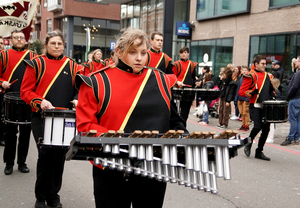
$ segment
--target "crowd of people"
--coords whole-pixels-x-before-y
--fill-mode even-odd
[[[219,124],[216,126],[221,129],[228,129],[231,112],[234,111],[232,119],[241,119],[241,126],[238,130],[246,132],[250,130],[250,122],[255,123],[249,135],[252,141],[261,130],[258,146],[255,152],[255,158],[271,161],[262,151],[270,130],[270,122],[262,121],[262,102],[271,99],[281,100],[283,71],[279,61],[272,62],[273,73],[266,73],[266,58],[259,55],[254,58],[250,69],[246,66],[236,66],[229,64],[225,67],[220,69],[219,78],[215,77],[211,68],[207,66],[203,67],[200,76],[198,72],[198,63],[189,60],[189,47],[183,47],[179,50],[180,60],[174,61],[162,51],[163,41],[163,34],[159,32],[152,33],[150,38],[140,29],[127,29],[119,39],[116,46],[109,59],[102,60],[102,51],[98,49],[90,53],[86,62],[80,66],[73,59],[63,55],[65,41],[61,32],[57,30],[48,33],[44,42],[45,53],[40,56],[25,48],[25,36],[22,31],[16,30],[11,33],[12,48],[4,51],[2,42],[4,38],[0,37],[0,83],[1,87],[0,102],[0,111],[3,106],[3,96],[8,93],[15,92],[20,93],[20,98],[31,107],[31,120],[29,124],[20,124],[16,122],[0,122],[0,144],[4,146],[3,160],[5,164],[4,175],[12,175],[16,152],[18,150],[17,158],[18,170],[24,173],[31,172],[26,163],[31,129],[38,148],[36,181],[35,186],[35,208],[54,207],[63,207],[59,194],[62,184],[66,149],[60,148],[40,148],[39,143],[44,134],[42,112],[57,107],[67,109],[76,109],[77,127],[78,132],[86,133],[92,130],[96,130],[98,135],[104,134],[109,130],[122,130],[127,133],[131,133],[137,130],[158,130],[166,133],[169,129],[182,130],[187,133],[186,124],[192,105],[195,99],[198,106],[201,102],[209,109],[210,105],[218,103]],[[94,195],[96,207],[162,207],[166,188],[166,183],[132,174],[124,174],[118,171],[104,168],[100,165],[93,164]],[[288,80],[289,88],[287,98],[289,102],[289,120],[291,124],[290,132],[285,140],[281,145],[299,144],[300,128],[299,110],[300,88],[300,76],[297,70],[300,66],[300,56],[293,63],[294,75]],[[194,88],[211,89],[219,89],[220,94],[218,100],[204,99],[201,93],[195,93]],[[184,89],[181,98],[179,106],[176,106],[172,93],[172,89]],[[199,125],[209,125],[209,110],[203,113]],[[252,142],[243,149],[245,154],[248,158],[251,153]],[[125,98],[120,106],[120,97]],[[19,132],[18,145],[16,136]]]

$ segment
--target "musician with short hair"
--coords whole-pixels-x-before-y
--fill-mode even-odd
[[[177,83],[178,87],[182,88],[186,85],[188,85],[191,89],[195,87],[196,77],[196,67],[198,63],[192,61],[188,59],[189,57],[189,48],[185,46],[186,47],[182,47],[179,51],[181,59],[175,62],[172,70],[173,72],[177,77]],[[195,91],[193,91],[194,96],[185,96],[185,93],[188,93],[184,91],[183,96],[180,102],[180,110],[181,108],[180,114],[182,118],[186,121],[187,121],[189,114],[191,106],[195,98]]]
[[[251,140],[253,141],[257,134],[262,131],[255,154],[255,158],[270,161],[270,158],[264,155],[263,150],[264,145],[268,136],[270,128],[270,123],[262,121],[262,102],[270,99],[271,92],[274,91],[270,80],[274,77],[268,74],[265,70],[266,66],[266,58],[260,55],[258,55],[254,58],[253,62],[256,68],[248,73],[243,75],[244,76],[242,84],[238,93],[239,96],[247,97],[249,98],[250,116],[254,122],[254,126],[250,134]],[[250,145],[245,146],[244,151],[246,156],[249,157],[251,152],[252,143],[248,144]]]
[[[147,49],[149,44],[147,36],[142,30],[136,29],[127,29],[120,38],[115,49],[115,53],[116,67],[104,69],[91,74],[88,78],[84,76],[79,76],[83,81],[79,91],[79,100],[76,112],[77,120],[77,128],[79,132],[88,132],[96,129],[98,134],[105,133],[109,130],[122,130],[126,133],[131,133],[137,130],[157,130],[163,133],[167,132],[170,128],[170,112],[171,88],[176,82],[176,75],[167,75],[156,69],[144,67],[147,59]],[[125,208],[147,207],[156,208],[162,208],[166,187],[166,183],[138,175],[131,174],[127,175],[122,172],[94,166],[93,168],[94,192],[96,207]]]
[[[0,146],[4,146],[5,144],[5,142],[3,136],[3,130],[4,126],[2,125],[4,125],[2,119],[0,121]],[[0,53],[3,49],[4,51],[4,39],[1,35],[0,37]],[[2,107],[3,97],[3,93],[0,92],[0,111],[2,117]],[[2,91],[2,89],[0,86],[0,90]]]
[[[82,66],[77,64],[74,60],[63,55],[64,47],[64,39],[63,35],[58,29],[47,34],[44,45],[47,53],[30,60],[26,60],[27,66],[23,82],[21,88],[21,98],[32,107],[32,118],[31,123],[34,137],[37,144],[39,143],[39,138],[43,136],[43,120],[41,116],[41,111],[57,107],[71,109],[77,105],[77,100],[78,92],[75,86],[75,76],[82,70]],[[47,205],[53,207],[62,207],[58,193],[60,190],[62,183],[62,178],[64,167],[66,149],[61,148],[38,148],[37,177],[35,187],[35,193],[36,199],[35,208],[45,208],[46,206],[45,201]]]
[[[30,59],[37,55],[33,52],[25,49],[26,42],[24,33],[19,30],[15,30],[11,32],[11,38],[12,48],[7,50],[2,50],[0,53],[0,84],[2,88],[2,93],[15,92],[19,92],[25,71],[27,65],[22,61],[25,59]],[[5,131],[4,137],[5,145],[3,157],[4,163],[6,163],[6,166],[4,170],[5,175],[9,175],[12,174],[16,152],[17,140],[17,135],[19,132],[19,141],[17,151],[17,162],[19,171],[23,173],[27,173],[30,171],[26,164],[26,160],[28,153],[31,129],[30,124],[24,124],[20,125],[16,123],[6,123],[4,127]],[[12,84],[10,83],[15,82]]]

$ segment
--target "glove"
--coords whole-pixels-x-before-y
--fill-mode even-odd
[[[252,95],[252,96],[256,94],[260,94],[259,93],[258,89],[253,90],[250,94]]]

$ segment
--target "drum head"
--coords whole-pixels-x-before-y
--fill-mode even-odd
[[[7,92],[9,93],[5,93],[4,97],[4,101],[8,100],[15,101],[22,101],[22,99],[20,97],[20,92]]]
[[[47,109],[42,112],[43,117],[59,117],[72,118],[76,118],[76,114],[74,110],[65,110],[51,109]]]

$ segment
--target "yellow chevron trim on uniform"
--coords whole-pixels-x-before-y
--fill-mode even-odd
[[[14,72],[22,61],[23,61],[24,57],[29,53],[28,49],[23,56],[21,58],[18,63],[17,63],[12,71],[8,80],[9,83],[10,81],[10,80],[12,76],[14,73]]]
[[[265,76],[259,91],[259,93],[256,98],[255,103],[256,103],[259,97],[259,95],[261,91],[263,88],[267,75],[266,71],[265,74]]]
[[[142,83],[134,100],[127,114],[124,119],[120,128],[120,130],[124,130],[131,115],[136,106],[139,99],[149,78],[152,71],[153,70],[148,70],[146,75]]]
[[[158,67],[161,61],[164,56],[164,53],[162,53],[161,57],[156,66],[155,67],[155,68],[159,68]]]
[[[189,61],[189,63],[184,76],[182,80],[182,83],[184,83],[185,78],[189,70],[190,64],[191,66],[191,61]]]
[[[49,85],[43,95],[43,97],[44,99],[46,95],[50,89],[57,78],[61,72],[64,68],[67,63],[68,63],[69,59],[67,58],[66,60],[56,74],[55,77],[54,77]]]

